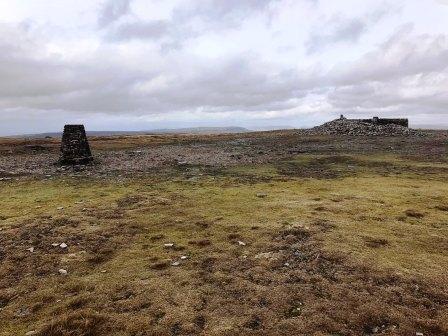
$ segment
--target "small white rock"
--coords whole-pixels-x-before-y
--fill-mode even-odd
[[[64,249],[68,247],[69,246],[65,243],[61,243],[59,246],[59,247]]]
[[[181,263],[177,261],[175,262],[174,262],[170,265],[175,266],[179,266],[180,264]]]
[[[423,336],[425,335],[421,332],[416,332],[416,336]]]
[[[188,256],[181,256],[180,258],[181,260],[185,260],[188,259]]]
[[[60,269],[58,270],[59,274],[63,275],[67,275],[68,273],[68,271],[64,269]]]
[[[29,331],[25,333],[25,336],[30,336],[35,335],[38,333],[34,330],[30,331]]]
[[[289,267],[291,265],[288,263],[284,263],[284,265],[285,267]]]
[[[242,242],[243,241],[238,241],[238,244],[241,246],[246,246],[246,243]]]
[[[60,245],[59,243],[52,243],[51,245],[54,247],[56,247]]]
[[[31,247],[26,250],[32,253],[34,252],[34,247]]]
[[[63,210],[65,208],[63,207],[58,207],[57,210]]]
[[[174,243],[167,243],[163,245],[165,246],[163,247],[168,247],[166,248],[170,247],[173,247],[174,245]]]

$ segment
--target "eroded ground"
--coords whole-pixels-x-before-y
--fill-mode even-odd
[[[30,142],[11,140],[0,141],[0,203],[0,335],[22,335],[34,331],[36,335],[415,335],[448,335],[448,162],[446,133],[436,133],[423,138],[366,138],[306,137],[292,131],[238,135],[93,138],[92,146],[98,160],[95,165],[82,169],[64,169],[52,163],[57,160],[57,139]]]

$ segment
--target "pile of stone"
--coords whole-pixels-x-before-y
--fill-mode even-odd
[[[309,130],[309,133],[315,135],[338,135],[361,136],[423,136],[426,134],[421,131],[412,129],[402,126],[393,124],[385,125],[381,125],[346,119],[337,119],[313,128]]]
[[[65,125],[63,134],[62,138],[61,149],[61,154],[60,163],[66,165],[78,165],[90,163],[93,159],[84,126],[82,125]]]

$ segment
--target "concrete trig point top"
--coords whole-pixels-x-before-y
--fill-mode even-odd
[[[60,163],[65,164],[85,164],[93,161],[93,159],[88,142],[84,126],[82,125],[65,125],[63,134],[62,139],[61,150],[62,154],[61,156]]]

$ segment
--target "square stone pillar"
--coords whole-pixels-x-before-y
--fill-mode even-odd
[[[93,161],[93,157],[91,153],[85,130],[84,125],[65,125],[63,134],[62,138],[60,163],[73,165],[78,164],[85,164],[89,163]]]

